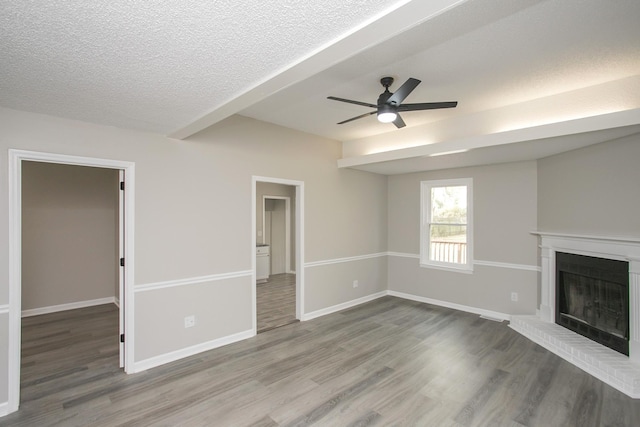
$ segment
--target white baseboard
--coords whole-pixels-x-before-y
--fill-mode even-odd
[[[2,417],[8,415],[9,412],[8,411],[9,406],[8,402],[2,402],[4,403],[0,403],[0,417]]]
[[[449,302],[404,293],[393,291],[387,291],[388,295],[401,298],[430,304],[476,314],[494,319],[497,319],[509,321],[511,320],[511,315],[475,307],[467,306]]]
[[[22,318],[27,317],[63,311],[100,305],[112,303],[116,303],[116,297],[107,297],[105,298],[97,299],[64,304],[39,308],[23,310],[21,314]]]
[[[301,319],[303,321],[311,320],[315,318],[330,314],[362,304],[388,295],[409,300],[426,303],[439,306],[480,315],[493,320],[503,320],[510,321],[511,315],[499,312],[443,301],[395,291],[383,291],[378,293],[370,295],[343,303],[308,313],[303,315]]]
[[[329,307],[305,314],[303,315],[301,320],[305,321],[309,320],[326,315],[346,309],[383,297],[387,295],[387,291],[383,291],[378,293],[370,295],[353,300],[343,303]]]
[[[137,373],[168,363],[184,358],[192,356],[202,352],[207,351],[253,337],[256,333],[252,330],[242,332],[210,341],[164,354],[146,359],[135,363],[131,373]]]

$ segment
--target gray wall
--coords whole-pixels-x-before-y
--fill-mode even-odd
[[[538,228],[543,231],[616,237],[640,237],[640,168],[638,164],[640,157],[640,135],[636,134],[625,138],[595,145],[539,160],[538,165]]]
[[[118,174],[117,170],[24,161],[22,172],[22,309],[27,310],[117,296],[118,284]]]
[[[538,273],[534,270],[537,265],[537,238],[529,233],[536,229],[536,204],[537,186],[535,161],[514,163],[392,176],[388,179],[389,251],[413,256],[389,256],[388,284],[390,290],[445,302],[507,314],[533,313],[537,305],[537,289]],[[420,267],[418,258],[420,243],[420,182],[424,180],[447,179],[454,178],[473,178],[474,212],[474,259],[484,265],[475,265],[473,274],[467,274]],[[519,292],[519,302],[511,302],[511,292]]]
[[[353,170],[338,170],[335,164],[341,153],[340,143],[238,116],[232,117],[186,141],[179,141],[156,135],[0,108],[0,164],[7,165],[9,148],[136,162],[135,233],[135,362],[155,358],[252,330],[251,288],[255,285],[247,273],[251,268],[255,250],[252,246],[252,176],[265,176],[305,182],[305,263],[384,252],[387,246],[386,177]],[[305,310],[327,308],[322,304],[340,304],[386,286],[385,269],[377,269],[381,275],[369,279],[373,284],[352,290],[351,282],[359,272],[361,262],[342,262],[323,266],[339,284],[323,293],[327,281],[311,271],[321,267],[310,267],[305,280]],[[8,304],[8,226],[0,227],[0,306]],[[5,168],[0,177],[0,224],[8,224],[8,174]],[[0,356],[0,403],[7,400],[7,364]],[[1,348],[7,350],[6,331],[8,314],[0,312]],[[186,315],[196,315],[196,326],[185,330],[183,323]],[[378,262],[386,265],[383,256]],[[175,286],[162,287],[167,282]],[[238,277],[226,278],[237,273]]]

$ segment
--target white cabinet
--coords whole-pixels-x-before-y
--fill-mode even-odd
[[[270,247],[267,245],[261,245],[256,247],[256,278],[257,282],[265,282],[268,280],[270,273]]]

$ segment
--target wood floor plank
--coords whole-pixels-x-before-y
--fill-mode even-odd
[[[266,332],[275,328],[290,324],[299,321],[296,317],[296,274],[280,274],[270,275],[268,281],[264,283],[258,283],[256,286],[257,310],[257,329],[258,333]]]
[[[306,322],[299,322],[273,329],[249,339],[129,376],[118,368],[117,309],[110,305],[24,319],[21,406],[19,412],[0,418],[0,426],[219,426],[507,426],[511,427],[564,426],[640,426],[640,400],[631,399],[511,330],[505,322],[495,322],[467,313],[386,296],[366,304]]]

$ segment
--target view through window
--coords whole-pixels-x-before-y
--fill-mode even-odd
[[[461,180],[431,181],[422,181],[422,213],[423,221],[422,225],[421,264],[467,269],[471,269],[470,255],[471,239],[470,226],[470,204],[471,180],[466,178]]]

